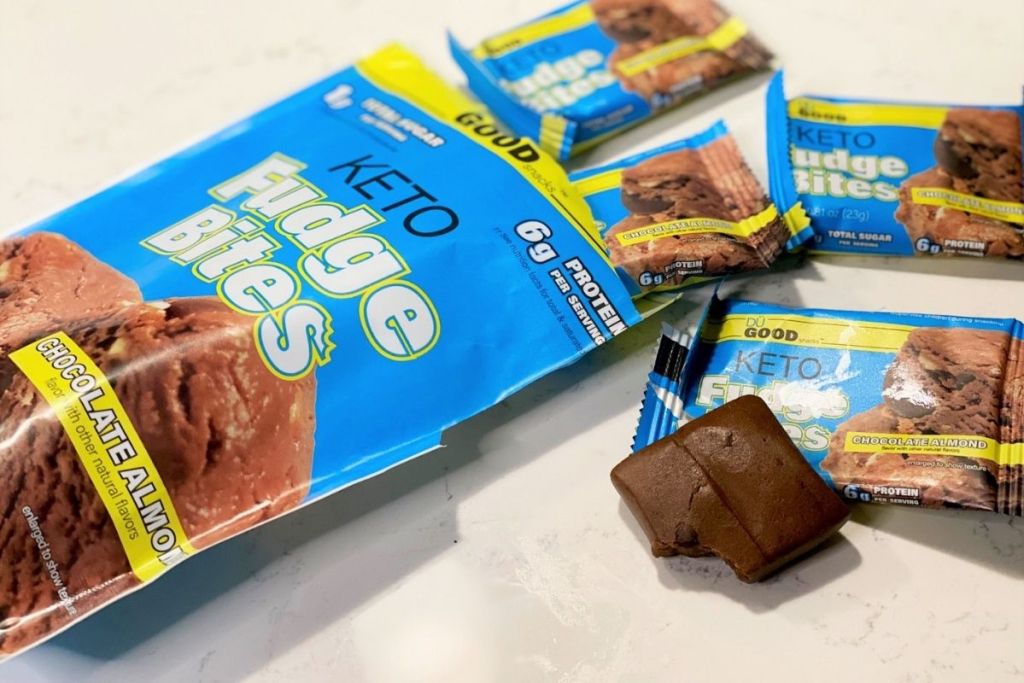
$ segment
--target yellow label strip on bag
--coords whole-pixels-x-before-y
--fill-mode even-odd
[[[703,341],[710,343],[757,340],[794,346],[894,353],[901,348],[914,326],[792,315],[737,315],[726,315],[722,320],[708,320],[703,327],[701,337]]]
[[[11,353],[9,357],[51,407],[64,430],[111,518],[134,574],[143,582],[150,581],[194,551],[181,524],[168,491],[125,410],[104,374],[78,345],[63,332],[57,332]]]
[[[575,187],[585,198],[608,190],[621,188],[623,169],[617,168],[584,178],[575,182]]]
[[[625,76],[630,77],[669,62],[677,60],[699,52],[712,50],[723,51],[731,47],[748,34],[748,27],[738,17],[731,17],[706,36],[684,36],[659,45],[631,57],[619,61],[615,68]]]
[[[973,435],[935,435],[862,432],[848,432],[845,439],[844,447],[846,451],[858,453],[892,453],[957,457],[965,457],[986,460],[1002,465],[1012,466],[1024,464],[1024,444],[1002,444],[995,439]]]
[[[917,204],[953,209],[1006,222],[1024,225],[1024,203],[1020,203],[988,199],[966,194],[943,188],[931,188],[917,187],[911,189],[911,197],[913,202]]]
[[[535,42],[584,27],[594,21],[594,15],[589,2],[584,2],[564,12],[532,22],[493,37],[483,42],[474,49],[472,54],[477,59],[497,57]]]
[[[840,125],[879,125],[904,126],[935,129],[941,128],[949,108],[942,107],[889,104],[843,103],[807,98],[796,98],[788,102],[788,116],[793,119]]]
[[[732,222],[719,219],[702,217],[682,219],[654,224],[619,233],[614,236],[622,246],[629,246],[671,237],[699,234],[723,234],[739,238],[747,238],[768,225],[779,217],[776,207],[772,205],[756,215],[739,222]]]

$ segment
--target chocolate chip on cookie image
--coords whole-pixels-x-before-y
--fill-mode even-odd
[[[899,417],[908,421],[913,433],[930,434],[964,434],[999,439],[1003,389],[1010,338],[1007,333],[959,328],[920,328],[911,332],[886,374],[883,391],[886,405]]]
[[[141,301],[143,297],[134,281],[98,260],[75,243],[60,235],[44,232],[36,232],[23,236],[10,237],[0,241],[0,352],[6,352],[36,335],[51,331],[67,320],[96,318]]]
[[[62,322],[59,327],[90,357],[108,379],[163,480],[184,530],[195,548],[203,548],[299,505],[309,488],[315,421],[315,381],[312,375],[297,381],[286,381],[271,375],[253,344],[252,318],[233,311],[214,298],[198,297],[128,305],[100,317]],[[74,620],[62,605],[51,575],[41,566],[38,542],[30,535],[27,509],[34,518],[79,617],[138,584],[110,516],[63,428],[33,384],[4,353],[0,357],[0,445],[0,508],[5,514],[0,519],[0,653],[15,652]]]
[[[722,80],[769,67],[773,55],[739,24],[731,25],[728,13],[713,0],[590,0],[598,24],[618,45],[609,58],[609,68],[617,77],[625,90],[635,93],[656,106],[667,106],[689,95],[712,88]]]
[[[1012,259],[1024,259],[1024,226],[1019,226],[992,218],[947,207],[918,203],[913,200],[912,192],[914,188],[954,189],[953,178],[937,169],[929,169],[910,177],[902,183],[900,190],[900,201],[895,217],[905,228],[912,242],[916,243],[923,238],[942,249],[938,253],[946,255],[957,255],[1002,257]]]
[[[839,488],[852,484],[873,487],[895,487],[919,492],[916,499],[925,506],[952,506],[996,510],[999,473],[996,463],[989,459],[922,453],[876,452],[850,452],[846,437],[851,432],[899,435],[925,435],[979,437],[1000,441],[1002,434],[1002,416],[1010,336],[1004,332],[959,328],[920,328],[911,332],[887,371],[884,382],[882,404],[856,415],[840,426],[831,441],[829,454],[821,464]]]
[[[714,225],[723,222],[734,225],[752,218],[770,207],[770,203],[759,183],[745,163],[733,138],[724,136],[703,147],[673,151],[650,158],[621,173],[621,203],[632,213],[609,229],[604,237],[612,262],[627,274],[640,289],[675,286],[692,276],[712,276],[766,268],[781,254],[789,237],[788,228],[777,214],[749,233]],[[691,225],[677,230],[670,224],[688,219],[709,219],[708,226]],[[650,226],[659,226],[655,232],[645,233]]]
[[[969,108],[949,110],[935,141],[933,150],[939,168],[952,179],[953,187],[959,192],[997,200],[1020,202],[1024,197],[1022,182],[1022,152],[1021,121],[1018,115],[1012,111]]]

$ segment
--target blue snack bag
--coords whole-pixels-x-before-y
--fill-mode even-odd
[[[688,349],[685,337],[672,329],[664,332],[642,404],[632,450],[637,451],[734,398],[752,393],[764,399],[810,464],[847,500],[916,506],[973,508],[1024,516],[1024,323],[1018,320],[793,308],[714,297]]]
[[[611,265],[586,203],[555,160],[524,138],[504,134],[486,109],[441,81],[407,50],[394,45],[33,226],[0,241],[0,474],[7,485],[0,487],[0,606],[0,656],[14,655],[150,581],[195,552],[440,446],[442,432],[628,329],[671,297],[634,301]]]
[[[769,161],[772,191],[803,202],[815,233],[814,251],[829,253],[867,253],[883,255],[959,255],[1024,260],[1024,186],[1022,182],[1022,128],[1024,106],[962,106],[900,103],[818,97],[785,98],[782,71],[773,78],[767,94]]]
[[[699,134],[598,167],[571,174],[571,180],[588,203],[612,261],[630,292],[635,296],[701,283],[725,275],[768,268],[783,252],[796,249],[812,236],[799,203],[781,209],[771,201],[746,163],[737,144],[721,120]]]
[[[451,53],[467,76],[469,86],[496,114],[518,133],[532,138],[558,159],[565,159],[663,111],[710,90],[727,81],[769,67],[773,58],[738,17],[731,16],[713,0],[579,0],[490,38],[467,50],[449,35]]]

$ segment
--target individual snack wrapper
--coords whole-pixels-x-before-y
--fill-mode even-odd
[[[469,50],[449,36],[451,52],[466,75],[470,88],[517,132],[537,140],[543,148],[561,160],[592,147],[630,127],[735,78],[769,68],[773,55],[751,34],[746,24],[712,0],[579,0],[489,38]]]
[[[810,96],[786,100],[781,71],[773,79],[767,94],[767,115],[769,164],[773,196],[801,201],[810,216],[815,235],[814,251],[833,253],[859,253],[908,256],[956,255],[1024,260],[1024,186],[1021,182],[1023,106],[964,106],[902,103]]]
[[[0,243],[0,511],[0,657],[18,653],[151,580],[202,549],[435,448],[443,431],[616,336],[670,299],[667,295],[634,301],[612,267],[587,205],[557,163],[532,142],[501,132],[489,112],[440,80],[403,47],[393,45],[118,184]]]
[[[845,498],[856,501],[986,510],[1024,516],[1024,491],[1020,482],[1024,460],[1024,323],[1017,320],[907,314],[798,309],[736,300],[720,300],[715,296],[688,351],[675,330],[663,334],[644,398],[633,448],[638,450],[675,430],[681,424],[742,395],[755,394],[765,400],[810,464]]]
[[[653,291],[668,291],[729,274],[766,269],[785,251],[796,249],[812,236],[799,202],[781,208],[770,200],[750,169],[725,124],[721,120],[700,134],[599,167],[574,173],[570,178],[588,203],[612,261],[630,292],[636,296]]]

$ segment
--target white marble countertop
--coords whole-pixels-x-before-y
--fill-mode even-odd
[[[154,681],[734,681],[1006,681],[1024,678],[1024,519],[863,506],[829,547],[764,585],[742,585],[717,561],[653,560],[608,480],[608,471],[627,451],[658,325],[655,320],[449,433],[443,449],[211,550],[39,648],[0,667],[0,681]],[[0,23],[0,204],[6,229],[53,211],[391,40],[405,41],[453,81],[460,78],[444,47],[443,29],[450,24],[471,38],[551,7],[549,0],[441,0],[188,1],[161,3],[96,0],[87,4],[4,1]],[[960,0],[787,0],[730,0],[729,4],[788,65],[790,90],[982,103],[1018,102],[1024,73],[1024,4],[1017,0],[965,3]],[[786,304],[1024,317],[1024,271],[1020,264],[955,261],[820,260],[741,283],[747,297]],[[763,177],[763,78],[737,85],[630,133],[588,156],[592,162],[696,131],[721,115],[733,126],[756,169]],[[693,323],[697,296],[660,316],[666,320]]]

